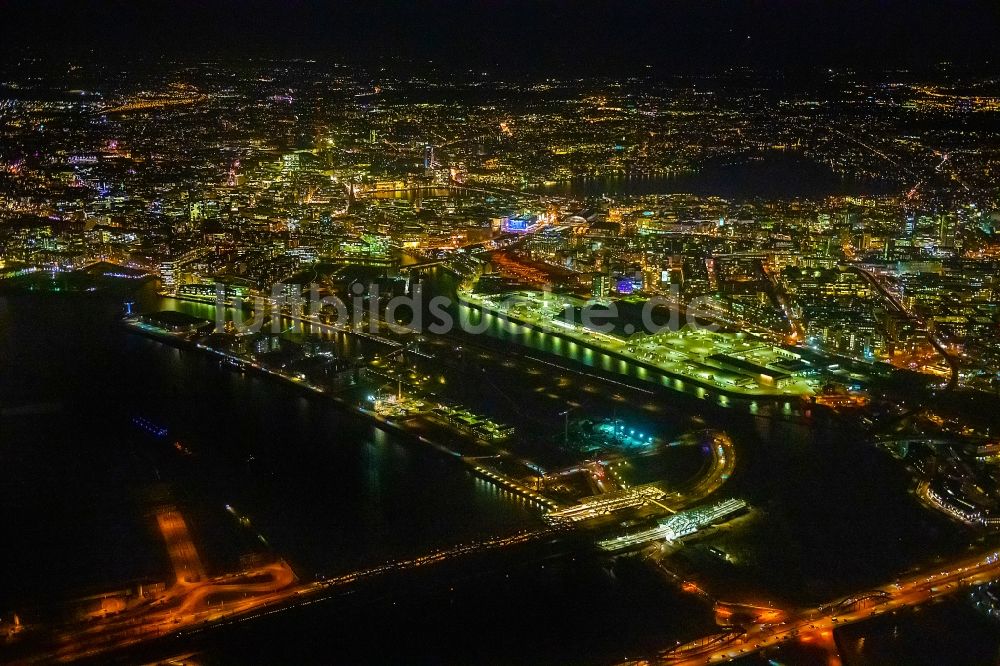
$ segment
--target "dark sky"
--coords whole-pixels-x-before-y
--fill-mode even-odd
[[[652,65],[662,70],[708,70],[731,66],[802,67],[850,65],[864,67],[921,66],[945,60],[991,69],[1000,51],[1000,0],[855,0],[835,1],[803,0],[492,0],[443,0],[396,2],[385,0],[272,1],[250,0],[116,0],[0,0],[0,36],[7,59],[26,48],[36,55],[92,51],[104,58],[170,56],[329,56],[366,61],[386,57],[433,60],[459,68],[486,66],[544,71],[625,72]]]

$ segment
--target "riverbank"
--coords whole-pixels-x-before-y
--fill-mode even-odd
[[[218,356],[222,365],[241,372],[249,371],[261,376],[271,377],[313,395],[320,395],[328,399],[339,408],[354,415],[360,416],[386,431],[401,437],[405,440],[427,446],[451,459],[458,460],[471,472],[478,477],[503,489],[521,496],[533,504],[547,511],[557,509],[562,506],[559,502],[543,496],[498,471],[485,468],[474,460],[440,442],[411,431],[399,422],[383,417],[376,412],[349,401],[323,387],[296,376],[250,361],[206,345],[188,336],[173,333],[130,319],[125,319],[121,322],[127,330],[187,351],[197,351]],[[461,437],[461,433],[456,433],[456,437]]]
[[[639,380],[704,400],[708,400],[713,397],[713,392],[719,396],[718,404],[724,407],[743,406],[750,407],[758,402],[775,403],[805,398],[808,394],[739,391],[713,382],[704,381],[695,375],[682,374],[622,353],[606,346],[597,344],[574,335],[568,330],[560,330],[557,326],[545,327],[517,316],[491,308],[469,297],[469,293],[458,291],[458,300],[460,305],[477,311],[483,315],[498,317],[508,322],[546,335],[550,335],[615,359],[621,362],[634,365],[641,372],[636,375]],[[650,372],[660,375],[662,379],[672,379],[672,384],[665,381],[655,381],[643,376]],[[689,391],[684,385],[690,383],[696,387],[694,392]],[[627,372],[617,372],[617,374],[629,377],[634,376]]]

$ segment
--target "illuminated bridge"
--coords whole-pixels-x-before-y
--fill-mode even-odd
[[[869,609],[888,602],[892,597],[889,593],[882,590],[873,590],[854,595],[824,608],[834,615],[852,613]]]
[[[637,532],[599,541],[598,546],[605,550],[614,551],[660,539],[672,541],[696,532],[701,528],[733,513],[747,508],[746,502],[738,499],[729,499],[714,505],[688,510],[671,516],[659,522],[656,526]]]
[[[546,514],[546,519],[552,522],[575,522],[585,520],[629,508],[639,507],[650,501],[662,499],[665,495],[664,491],[652,484],[648,484],[624,490],[606,493],[587,498],[575,505]]]
[[[443,258],[439,258],[437,259],[429,259],[420,261],[420,262],[403,266],[400,266],[400,270],[413,271],[445,264],[447,260]]]
[[[732,630],[719,633],[707,635],[664,652],[660,655],[667,664],[673,661],[683,661],[691,658],[693,653],[698,653],[714,647],[720,647],[729,644],[745,635],[742,630]]]

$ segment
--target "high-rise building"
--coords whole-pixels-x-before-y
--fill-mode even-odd
[[[598,273],[593,276],[591,293],[593,298],[607,298],[610,292],[610,276],[604,273]]]

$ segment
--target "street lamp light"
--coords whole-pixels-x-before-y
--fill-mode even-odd
[[[568,446],[568,418],[569,414],[572,410],[572,408],[567,408],[566,410],[560,413],[560,415],[564,416],[564,446]]]

